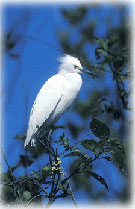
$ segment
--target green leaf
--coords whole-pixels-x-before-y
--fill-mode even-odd
[[[108,40],[106,40],[103,42],[103,46],[105,50],[108,50]]]
[[[97,118],[92,118],[92,122],[90,123],[90,127],[92,131],[95,136],[101,139],[105,139],[104,140],[109,138],[110,134],[110,130],[108,126],[103,122],[99,120],[95,119]]]
[[[81,144],[83,147],[89,150],[93,151],[95,148],[95,146],[97,142],[95,140],[91,139],[86,139],[82,141]]]
[[[99,50],[100,49],[102,48],[98,47],[95,49],[95,56],[98,61],[101,57],[101,54]]]
[[[104,40],[98,39],[96,39],[96,41],[100,47],[101,47],[106,50],[108,49],[108,40],[102,41]]]
[[[89,172],[90,175],[92,176],[98,181],[105,186],[105,188],[109,191],[107,183],[106,183],[104,178],[97,174],[93,172]]]
[[[36,177],[34,178],[40,179],[40,177],[35,173],[32,174]]]
[[[56,143],[61,142],[60,146],[61,145],[65,146],[63,147],[66,148],[66,151],[69,150],[70,146],[69,145],[69,138],[67,138],[69,137],[65,138],[65,133],[63,131],[63,134],[58,138],[61,140],[55,141]]]
[[[96,39],[96,43],[97,42],[99,46],[103,46],[103,41],[100,39]]]
[[[42,170],[45,171],[50,171],[50,167],[48,166],[44,166]]]
[[[31,193],[29,191],[25,191],[24,193],[23,191],[23,197],[22,195],[23,200],[27,200],[27,201],[31,199]]]
[[[96,145],[96,149],[101,150],[103,150],[105,145],[105,141],[103,140],[99,140],[101,141],[98,141]]]
[[[80,150],[76,147],[73,148],[71,147],[73,151],[78,152],[80,152]]]
[[[116,79],[121,82],[123,82],[128,78],[126,76],[121,74],[122,75],[117,75],[117,78]]]
[[[69,146],[69,139],[68,138],[63,140],[65,145],[68,146]]]
[[[63,159],[64,157],[68,157],[75,156],[84,157],[84,154],[80,153],[82,152],[76,151],[74,152],[72,152],[64,156]]]
[[[51,175],[51,167],[47,166],[44,166],[42,169],[42,179],[45,178],[46,178]]]
[[[98,49],[98,53],[102,54],[105,58],[107,56],[107,52],[103,49]]]
[[[64,189],[64,185],[60,183],[59,182],[58,187],[61,191],[62,190]]]

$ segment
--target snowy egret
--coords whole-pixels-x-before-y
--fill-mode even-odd
[[[67,109],[74,100],[76,97],[80,89],[82,84],[82,80],[80,74],[83,70],[80,61],[76,58],[72,56],[68,55],[65,55],[58,60],[61,62],[58,73],[50,78],[47,82],[43,85],[38,94],[31,110],[29,122],[28,126],[27,135],[24,146],[28,145],[28,144],[31,140],[31,146],[35,146],[36,138],[39,128],[42,127],[47,131],[49,127],[56,123],[62,115]]]

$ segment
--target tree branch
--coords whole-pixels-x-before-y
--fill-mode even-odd
[[[79,143],[84,139],[92,133],[90,131],[90,133],[86,135],[80,139],[75,142],[70,148],[71,151],[78,143]],[[59,156],[59,157],[67,152],[67,150],[64,151],[57,155]]]
[[[28,206],[35,198],[39,197],[43,197],[41,196],[46,197],[47,197],[47,196],[43,194],[38,194],[40,195],[35,195],[34,197],[30,199],[28,203],[25,205]]]
[[[34,182],[34,183],[38,185],[41,190],[44,191],[47,197],[49,196],[45,189],[33,178],[31,176],[31,178]]]

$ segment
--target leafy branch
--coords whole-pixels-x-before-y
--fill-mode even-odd
[[[104,123],[96,118],[92,118],[90,125],[91,132],[85,136],[78,140],[72,145],[69,144],[69,138],[63,133],[55,143],[64,148],[64,152],[58,153],[57,147],[54,149],[51,143],[51,136],[45,138],[44,142],[39,139],[38,140],[42,145],[47,152],[49,158],[49,162],[40,169],[16,181],[12,171],[5,157],[3,151],[2,153],[10,171],[12,173],[13,181],[9,183],[7,182],[6,186],[13,187],[15,191],[19,191],[18,195],[20,196],[22,201],[25,201],[27,205],[31,203],[38,198],[44,198],[48,199],[47,206],[51,206],[57,198],[64,198],[71,195],[73,201],[75,206],[77,206],[76,199],[75,201],[74,193],[70,184],[69,179],[78,173],[85,173],[93,177],[100,183],[105,186],[105,187],[109,192],[108,186],[104,178],[98,174],[93,171],[93,165],[94,161],[102,158],[109,161],[114,161],[113,156],[114,152],[113,148],[116,147],[120,150],[121,153],[125,155],[125,152],[122,144],[119,140],[115,138],[110,136],[110,130],[108,126]],[[65,173],[60,157],[66,158],[67,157],[77,157],[73,170],[69,176]],[[37,194],[32,194],[29,187],[28,188],[28,183],[36,186],[37,190]],[[21,193],[21,188],[22,184],[26,184],[27,188],[25,192]],[[89,152],[84,154],[79,147],[76,147],[77,144]],[[91,139],[86,138],[91,135],[92,134],[97,138]],[[0,182],[4,185],[5,182]]]

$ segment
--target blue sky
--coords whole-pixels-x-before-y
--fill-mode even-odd
[[[15,52],[21,53],[20,59],[11,59],[6,53],[4,56],[4,79],[3,83],[4,87],[3,102],[4,102],[3,109],[4,123],[3,136],[4,152],[11,166],[15,165],[18,161],[20,154],[25,154],[22,141],[14,140],[13,139],[16,134],[22,134],[26,132],[31,107],[38,92],[41,87],[48,78],[57,73],[59,65],[58,59],[62,54],[54,48],[46,45],[34,40],[29,39],[29,36],[32,35],[53,45],[57,48],[61,48],[60,47],[57,35],[57,31],[60,29],[66,30],[70,27],[69,23],[64,19],[60,12],[61,7],[68,8],[64,5],[54,5],[36,6],[32,7],[32,6],[25,7],[20,5],[16,6],[11,5],[3,7],[3,16],[4,20],[3,27],[3,33],[7,32],[12,26],[16,22],[15,29],[17,26],[17,30],[14,29],[15,34],[19,36],[23,33],[23,41],[15,48]],[[106,26],[107,24],[107,20],[110,21],[110,24],[117,28],[119,26],[121,19],[119,7],[117,7],[110,5],[101,5],[98,9],[94,8],[89,12],[85,18],[88,20],[98,19],[98,26],[95,32],[95,37],[104,38],[107,30]],[[98,175],[103,175],[110,187],[112,187],[112,191],[108,195],[110,200],[116,200],[115,191],[119,191],[123,188],[125,183],[124,178],[120,173],[117,167],[107,162],[103,161],[102,164],[97,163],[96,167]],[[113,94],[113,86],[112,77],[107,75],[101,81],[94,79],[87,75],[83,75],[83,86],[78,96],[85,100],[89,91],[94,88],[99,89],[101,85],[109,85],[112,90],[112,96]],[[91,59],[94,63],[96,61],[94,52],[96,45],[94,44],[87,44],[85,49],[90,53]],[[57,124],[64,124],[72,115],[71,107],[60,120]],[[44,156],[43,156],[29,168],[30,170],[40,168],[43,164],[43,160]],[[88,197],[84,192],[78,191],[76,198],[79,202],[80,196],[83,197],[85,202]],[[78,29],[74,30],[74,35],[73,42],[79,39]],[[20,168],[15,171],[16,176],[23,174],[24,168]],[[101,188],[104,187],[94,180],[93,180],[97,187],[95,188]],[[25,25],[19,25],[19,21],[23,22],[25,19]],[[74,120],[79,120],[75,114],[74,116]],[[62,131],[56,133],[58,137]],[[129,15],[129,11],[127,7],[127,15]],[[64,165],[68,162],[64,159]],[[6,166],[2,169],[7,170]],[[81,24],[85,25],[85,21]],[[68,172],[67,168],[65,167],[66,171]],[[23,13],[24,9],[26,13]],[[109,172],[107,171],[109,166]]]

